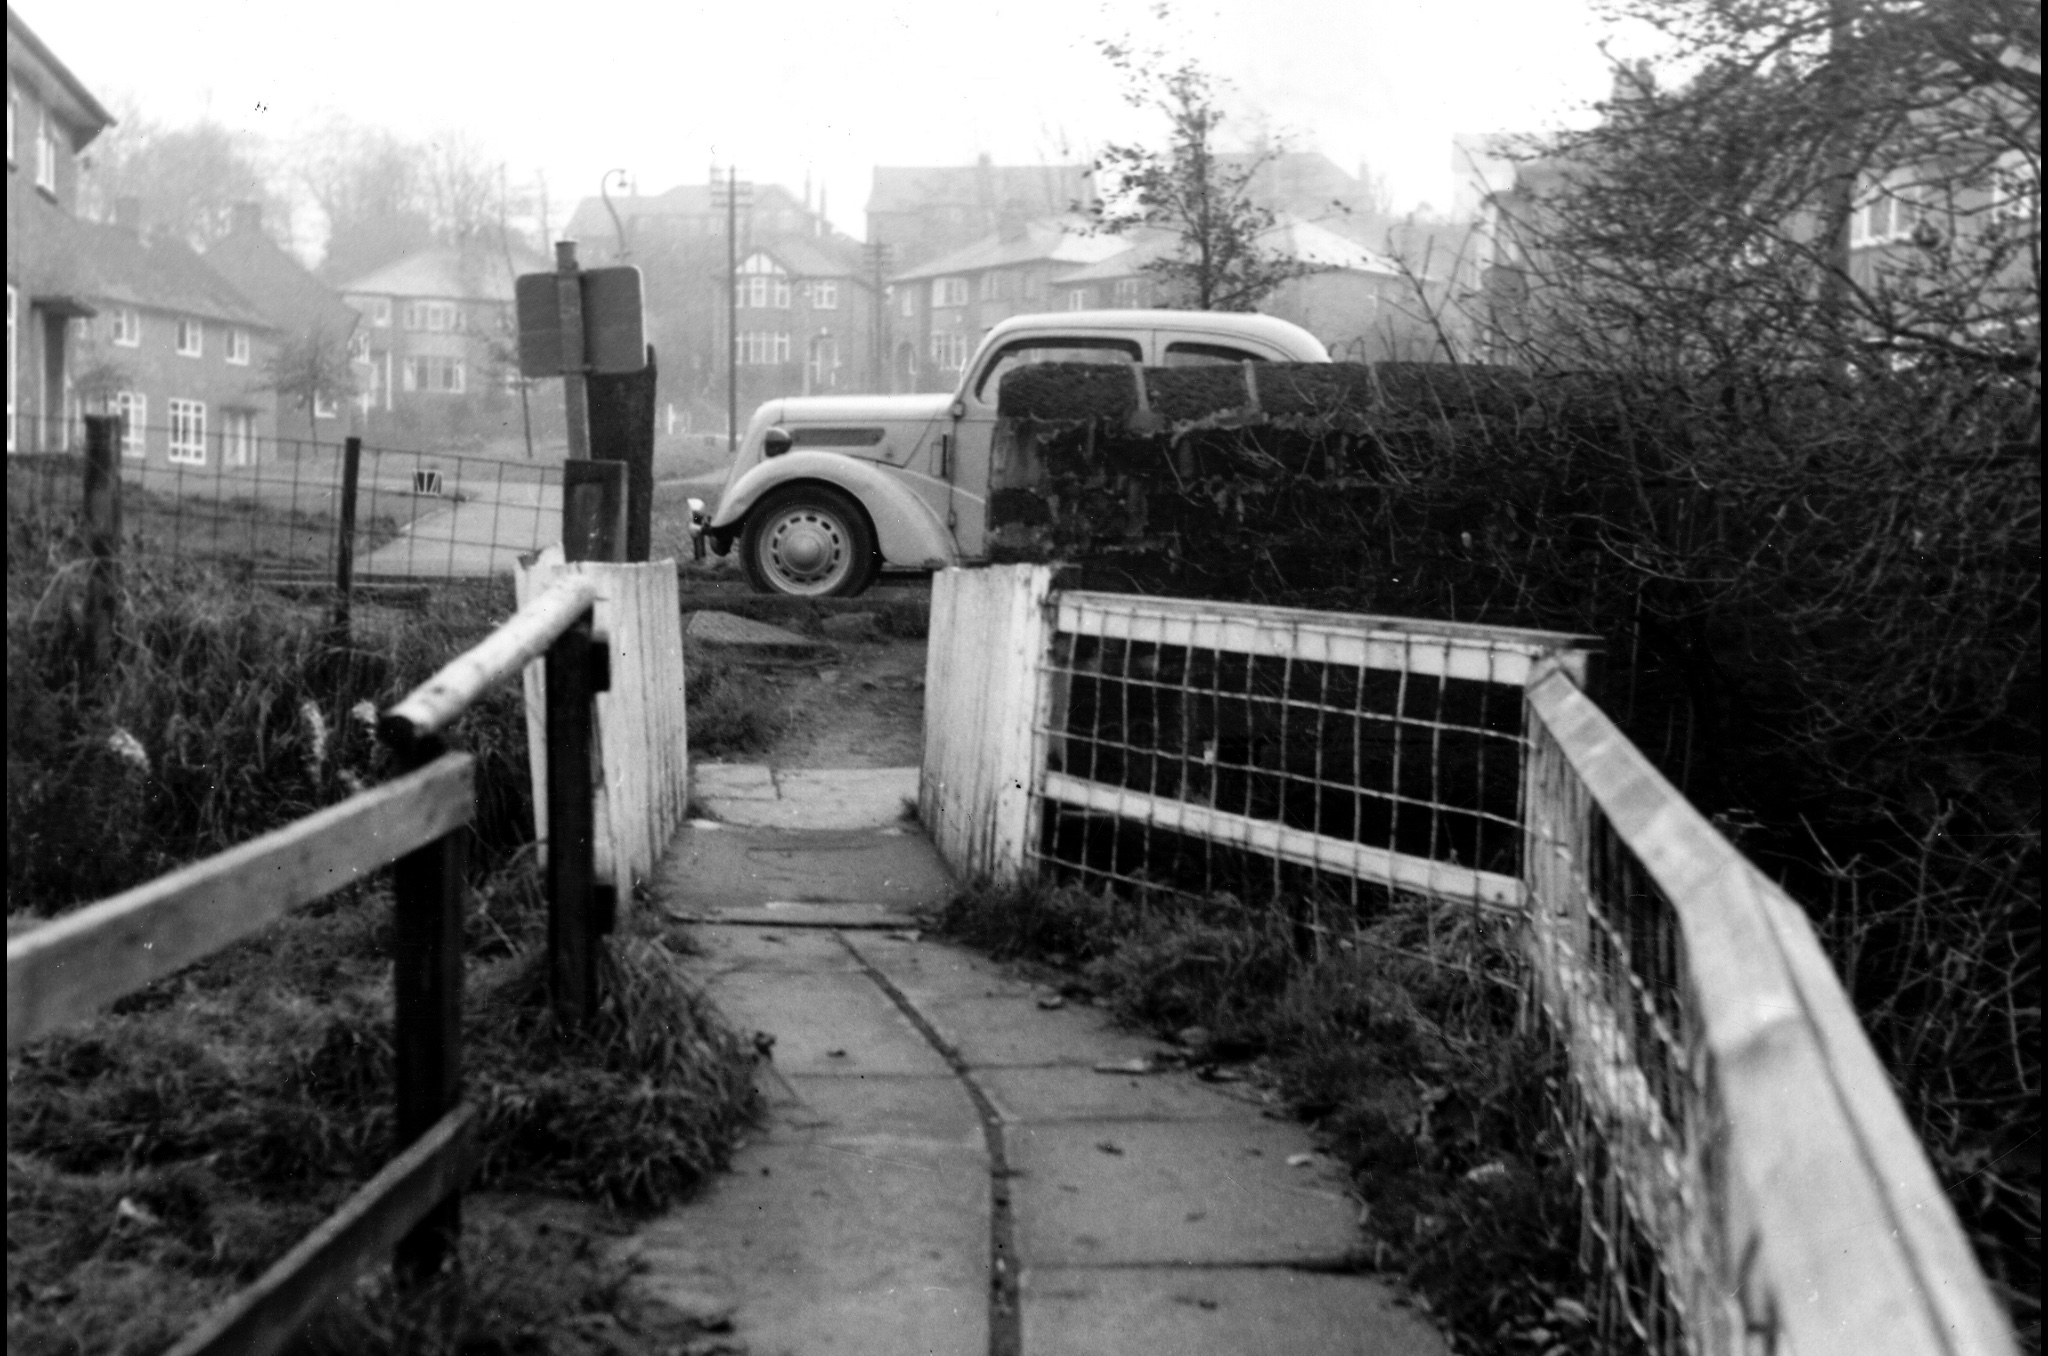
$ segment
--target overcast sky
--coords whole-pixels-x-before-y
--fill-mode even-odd
[[[807,172],[828,191],[833,222],[858,236],[872,166],[963,164],[985,151],[1002,164],[1084,159],[1105,141],[1157,131],[1126,108],[1094,41],[1128,32],[1177,46],[1234,83],[1239,112],[1224,133],[1253,131],[1252,109],[1294,148],[1319,150],[1354,174],[1363,161],[1385,176],[1398,208],[1450,205],[1452,133],[1552,126],[1605,92],[1609,76],[1587,0],[1238,0],[1178,5],[1164,26],[1135,0],[861,0],[702,4],[692,0],[460,3],[443,0],[354,0],[329,6],[271,0],[20,0],[13,8],[105,103],[130,100],[151,120],[179,123],[203,116],[276,137],[333,109],[414,136],[460,127],[505,161],[515,182],[544,170],[556,205],[593,194],[607,169],[626,168],[647,193],[703,179],[711,162],[736,162],[743,176],[801,188]]]

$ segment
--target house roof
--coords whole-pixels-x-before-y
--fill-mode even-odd
[[[1386,257],[1317,224],[1290,217],[1281,217],[1260,239],[1260,245],[1283,257],[1338,271],[1399,277],[1402,270]],[[1132,277],[1149,264],[1174,253],[1179,237],[1168,231],[1153,230],[1134,234],[1126,251],[1054,277],[1055,285],[1074,285]]]
[[[510,303],[514,297],[514,272],[550,272],[553,265],[539,256],[514,244],[512,267],[508,269],[504,251],[479,246],[466,251],[445,247],[412,252],[395,261],[345,283],[338,289],[341,293]]]
[[[359,318],[358,313],[253,225],[243,225],[208,249],[203,259],[280,329],[295,334],[322,333],[342,339],[351,334]]]
[[[841,277],[857,279],[863,277],[862,258],[858,243],[839,237],[792,236],[771,237],[756,243],[753,251],[770,254],[793,275],[801,277]]]
[[[722,204],[713,205],[713,186],[706,184],[680,184],[658,195],[610,197],[608,208],[604,197],[585,197],[578,204],[564,230],[565,237],[577,240],[607,240],[615,233],[611,213],[616,212],[622,223],[649,217],[696,217],[725,214]],[[802,205],[790,191],[777,184],[755,185],[752,210],[777,210],[802,209]]]
[[[114,124],[116,119],[38,36],[9,8],[7,12],[8,32],[8,65],[11,74],[34,89],[59,115],[71,135],[74,152],[81,150],[106,127]]]
[[[1130,249],[1129,241],[1113,236],[1089,234],[1052,220],[1027,222],[1020,233],[1006,240],[1000,231],[912,270],[893,275],[892,281],[909,281],[1042,262],[1088,264]]]
[[[984,159],[975,165],[934,167],[875,167],[866,211],[870,214],[903,212],[912,213],[935,206],[968,206],[996,210],[1014,203],[1035,214],[1054,215],[1070,211],[1075,202],[1088,197],[1091,169],[1085,164],[1014,166],[996,166]]]
[[[61,280],[52,278],[57,288],[95,301],[166,311],[261,329],[277,328],[272,321],[182,241],[164,237],[146,239],[126,227],[65,219],[61,244],[68,254]]]

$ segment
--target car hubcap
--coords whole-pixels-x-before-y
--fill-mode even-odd
[[[765,555],[772,575],[789,586],[807,590],[824,588],[836,583],[848,560],[848,546],[843,528],[834,518],[807,508],[781,517],[768,536]]]

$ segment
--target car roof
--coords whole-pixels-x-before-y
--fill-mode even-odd
[[[992,327],[987,338],[994,341],[1020,329],[1055,329],[1087,334],[1124,335],[1135,329],[1177,330],[1193,335],[1257,340],[1283,351],[1298,361],[1329,361],[1324,344],[1303,328],[1275,317],[1252,313],[1151,309],[1107,309],[1045,312],[1010,317]]]

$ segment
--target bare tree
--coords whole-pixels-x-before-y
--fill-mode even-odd
[[[289,204],[275,188],[261,145],[216,123],[204,121],[185,127],[169,127],[131,111],[93,143],[84,195],[87,215],[109,220],[119,199],[137,199],[146,225],[202,250],[233,231],[235,206],[249,201],[265,204],[264,222],[275,231],[289,222]]]
[[[1108,143],[1094,162],[1099,196],[1089,207],[1097,229],[1115,234],[1143,227],[1163,228],[1174,236],[1175,250],[1140,266],[1162,284],[1169,305],[1201,310],[1250,310],[1284,283],[1322,270],[1272,247],[1277,214],[1255,200],[1252,190],[1261,170],[1282,152],[1277,142],[1247,156],[1223,157],[1216,146],[1216,131],[1224,120],[1217,80],[1191,58],[1174,59],[1158,48],[1139,48],[1128,39],[1097,42],[1098,49],[1123,78],[1127,103],[1162,116],[1168,132],[1163,149],[1132,143]]]

